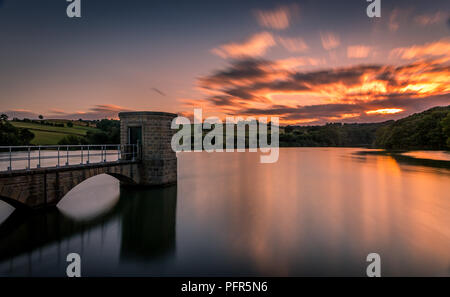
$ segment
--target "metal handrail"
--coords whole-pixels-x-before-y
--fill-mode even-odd
[[[0,146],[0,149],[7,149],[11,147],[14,148],[39,148],[37,147],[46,148],[56,148],[60,147],[64,148],[69,147],[88,147],[86,146],[93,147],[101,147],[99,148],[106,146],[112,147],[123,146],[136,146],[136,144],[124,144],[126,145],[118,144],[108,144],[92,145],[85,144],[87,145],[39,145],[41,146],[37,145],[33,146],[34,145],[22,146]]]
[[[5,162],[9,162],[9,165],[6,170],[0,170],[0,171],[13,171],[14,161],[26,161],[26,169],[31,170],[31,161],[38,161],[35,168],[42,168],[41,160],[57,159],[57,164],[54,166],[45,166],[46,168],[61,167],[61,158],[65,159],[65,166],[70,166],[70,158],[80,158],[81,162],[76,165],[90,164],[92,157],[100,156],[100,163],[113,162],[120,162],[124,160],[130,160],[134,161],[140,159],[140,148],[138,144],[127,144],[123,145],[119,144],[103,144],[98,145],[73,145],[19,146],[0,146],[0,163]],[[54,155],[42,155],[41,152],[48,150],[57,153]],[[113,156],[117,156],[117,160],[113,161],[107,161],[107,156]],[[23,153],[25,156],[13,156],[18,153]],[[3,151],[9,155],[2,156]],[[78,154],[74,153],[76,152],[81,152]],[[34,155],[35,152],[37,156]]]

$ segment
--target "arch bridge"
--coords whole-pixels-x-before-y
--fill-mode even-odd
[[[0,155],[0,163],[8,164],[0,169],[0,199],[16,208],[25,210],[41,208],[55,205],[74,187],[89,178],[99,174],[108,174],[120,180],[121,185],[132,186],[162,186],[177,183],[177,163],[176,154],[171,148],[171,139],[175,131],[171,129],[171,122],[177,115],[163,112],[126,112],[119,114],[121,143],[116,145],[53,146],[1,147],[3,151]],[[26,169],[15,169],[15,164],[25,164]]]

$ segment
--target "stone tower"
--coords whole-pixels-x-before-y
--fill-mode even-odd
[[[141,163],[139,167],[139,184],[146,186],[156,186],[173,184],[177,182],[177,159],[176,154],[171,147],[171,140],[176,130],[171,129],[171,122],[178,115],[164,112],[157,112],[144,111],[140,112],[123,112],[119,113],[120,122],[121,142],[122,145],[133,143],[138,143],[141,147],[140,158],[141,156]]]

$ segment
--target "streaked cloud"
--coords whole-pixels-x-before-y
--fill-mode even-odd
[[[266,80],[274,71],[270,70],[269,66],[273,64],[269,61],[253,59],[244,59],[246,60],[233,61],[230,66],[224,69],[217,71],[210,75],[199,78],[198,82],[201,88],[206,89],[215,89],[230,86],[239,85]]]
[[[122,108],[124,109],[116,110],[110,110],[103,108],[102,109],[98,108],[94,108],[86,112],[78,112],[73,114],[69,114],[65,116],[65,118],[72,119],[77,119],[81,118],[85,120],[105,119],[118,119],[118,113],[121,112],[127,111],[131,111],[133,110]]]
[[[241,43],[236,43],[234,42],[222,45],[212,50],[213,53],[223,58],[235,58],[252,57],[263,56],[270,47],[276,45],[275,40],[271,33],[267,32],[263,32],[255,34],[248,39]]]
[[[157,88],[153,87],[152,86],[151,90],[162,96],[166,96],[166,94]]]
[[[99,119],[107,118],[110,119],[118,119],[118,112],[133,111],[133,109],[125,108],[126,107],[110,104],[104,104],[102,105],[96,105],[85,112],[78,112],[74,114],[70,114],[66,115],[66,118],[77,119],[81,117],[86,120]]]
[[[68,113],[64,111],[65,110],[53,108],[49,110],[49,113],[52,114],[66,115]]]
[[[290,25],[291,20],[293,16],[298,15],[299,8],[298,5],[291,5],[287,6],[281,6],[272,10],[257,10],[255,13],[258,22],[260,26],[267,28],[280,30],[288,28]]]
[[[389,17],[389,21],[388,26],[390,31],[393,32],[397,31],[399,28],[399,23],[398,19],[399,15],[399,9],[393,9]]]
[[[38,117],[40,115],[30,110],[24,109],[11,109],[9,110],[5,110],[1,112],[0,113],[1,114],[6,114],[10,119],[17,118],[22,119],[24,118],[37,119]]]
[[[282,59],[274,61],[278,68],[285,69],[293,69],[297,68],[301,66],[309,65],[314,66],[325,64],[325,60],[323,59],[314,58],[308,57],[292,57],[290,58]]]
[[[109,119],[118,119],[118,113],[124,111],[133,111],[132,109],[126,108],[121,106],[109,104],[105,104],[103,105],[96,105],[85,111],[71,112],[67,112],[63,110],[59,109],[50,109],[48,113],[43,116],[46,118],[50,118],[71,119],[73,120],[81,118],[85,120],[92,120],[108,118]],[[9,111],[1,112],[6,114],[10,117],[37,119],[39,114],[29,110],[19,109],[7,110]]]
[[[287,50],[294,53],[303,52],[308,51],[309,47],[301,37],[279,37],[278,39],[281,45]]]
[[[416,16],[414,19],[415,22],[423,26],[433,25],[438,23],[445,22],[449,16],[449,14],[441,11],[439,11],[433,14],[424,14]]]
[[[199,86],[209,97],[202,99],[202,104],[209,106],[210,110],[220,113],[232,115],[278,115],[282,123],[289,124],[314,123],[318,124],[333,121],[358,121],[363,122],[387,119],[423,110],[428,107],[450,103],[450,66],[445,64],[440,60],[424,60],[399,66],[389,65],[358,65],[310,71],[299,71],[297,67],[309,62],[307,57],[294,57],[275,61],[252,59],[233,61],[228,67],[198,79]]]
[[[327,122],[348,122],[346,123],[384,121],[390,119],[398,119],[413,113],[421,111],[437,105],[445,105],[448,101],[449,97],[439,96],[431,96],[433,97],[415,99],[407,98],[387,100],[378,100],[366,102],[362,102],[359,104],[335,103],[330,103],[301,106],[303,105],[293,106],[274,106],[267,108],[257,108],[245,109],[238,112],[242,115],[253,116],[263,115],[270,116],[279,116],[282,123],[299,125],[304,124],[323,124]],[[392,113],[379,112],[367,114],[365,111],[380,110],[387,106],[392,107],[383,109],[390,110],[402,109],[404,111]],[[402,108],[395,107],[402,106]]]
[[[396,49],[391,50],[390,55],[391,57],[395,56],[399,57],[403,59],[414,59],[428,57],[442,56],[447,58],[447,61],[450,57],[450,38],[447,37],[437,41],[431,42],[421,45],[415,45],[408,47],[394,48]]]
[[[370,119],[388,119],[442,103],[448,105],[450,49],[448,35],[450,22],[444,0],[430,1],[425,6],[415,1],[397,1],[384,6],[383,18],[371,20],[365,16],[365,2],[360,6],[345,2],[318,5],[306,2],[304,6],[276,4],[243,1],[229,5],[186,5],[185,12],[167,17],[172,10],[170,3],[160,5],[151,20],[140,13],[152,5],[144,1],[129,8],[140,24],[146,24],[149,30],[136,30],[136,22],[129,22],[105,32],[108,40],[99,39],[88,46],[79,40],[89,28],[80,28],[72,37],[62,41],[60,34],[51,34],[45,40],[36,38],[36,33],[26,29],[36,21],[32,18],[24,18],[24,26],[14,26],[15,16],[24,16],[20,5],[8,5],[11,1],[0,0],[11,17],[5,19],[5,43],[0,48],[1,63],[0,94],[1,109],[30,117],[38,115],[90,119],[106,117],[117,117],[117,113],[128,108],[112,105],[93,105],[101,103],[112,103],[144,110],[156,107],[163,110],[174,111],[185,106],[197,104],[209,114],[238,114],[245,111],[251,111],[272,114],[279,111],[283,122],[322,123],[326,121],[364,121]],[[53,17],[49,10],[36,5],[37,15],[45,15],[48,21],[37,29],[43,33],[52,31],[55,26],[70,26]],[[404,109],[396,114],[365,113],[385,109]],[[124,50],[123,39],[113,37],[119,32],[131,46]],[[180,98],[184,98],[181,106],[175,103]],[[214,55],[205,56],[205,51],[212,51]],[[120,14],[120,6],[111,8]],[[64,51],[60,50],[63,43],[67,45]],[[165,33],[168,29],[171,33],[169,39]],[[15,42],[19,35],[22,42]],[[23,46],[31,43],[32,47]]]
[[[322,45],[325,50],[330,50],[336,48],[340,45],[340,39],[338,35],[334,33],[330,32],[321,32],[320,34]]]
[[[366,58],[368,57],[370,52],[371,52],[371,47],[363,45],[354,45],[352,46],[348,46],[347,49],[347,57],[350,58]]]

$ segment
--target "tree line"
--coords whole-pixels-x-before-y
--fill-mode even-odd
[[[287,147],[363,147],[368,147],[390,149],[427,149],[450,150],[450,105],[443,107],[435,107],[420,113],[415,114],[396,121],[389,121],[378,123],[352,124],[330,123],[320,126],[290,126],[280,127],[280,147]],[[63,145],[106,144],[120,144],[120,121],[104,119],[96,122],[96,126],[100,131],[88,131],[86,136],[67,135],[58,144]],[[15,127],[8,122],[8,117],[3,114],[0,118],[0,145],[28,145],[35,135],[27,129]]]
[[[284,133],[280,134],[280,146],[289,147],[370,147],[374,143],[377,130],[382,127],[387,126],[391,123],[389,122],[382,122],[384,123],[352,124],[330,123],[320,126],[288,126],[284,128]]]
[[[388,121],[379,123],[357,124],[351,124],[331,123],[321,126],[285,126],[284,133],[280,134],[280,146],[297,147],[306,146],[313,147],[317,146],[350,147],[366,146],[366,147],[403,150],[420,149],[450,150],[450,106],[443,107],[435,107],[420,113],[417,113],[402,119],[395,121]]]
[[[14,127],[8,120],[8,116],[3,113],[0,117],[0,145],[5,146],[10,146],[29,145],[31,141],[34,137],[33,133],[27,129]]]
[[[116,120],[103,119],[97,122],[96,123],[96,127],[101,131],[87,131],[86,136],[82,136],[70,135],[66,136],[57,143],[60,145],[76,145],[99,144],[120,144],[120,121]]]
[[[13,118],[13,122],[20,122],[29,123],[38,124],[46,126],[59,127],[63,127],[65,126],[64,123],[57,123],[41,119],[39,120],[33,120],[26,118],[23,119]],[[70,122],[68,122],[66,127],[70,127],[69,124],[70,124],[74,125]]]

